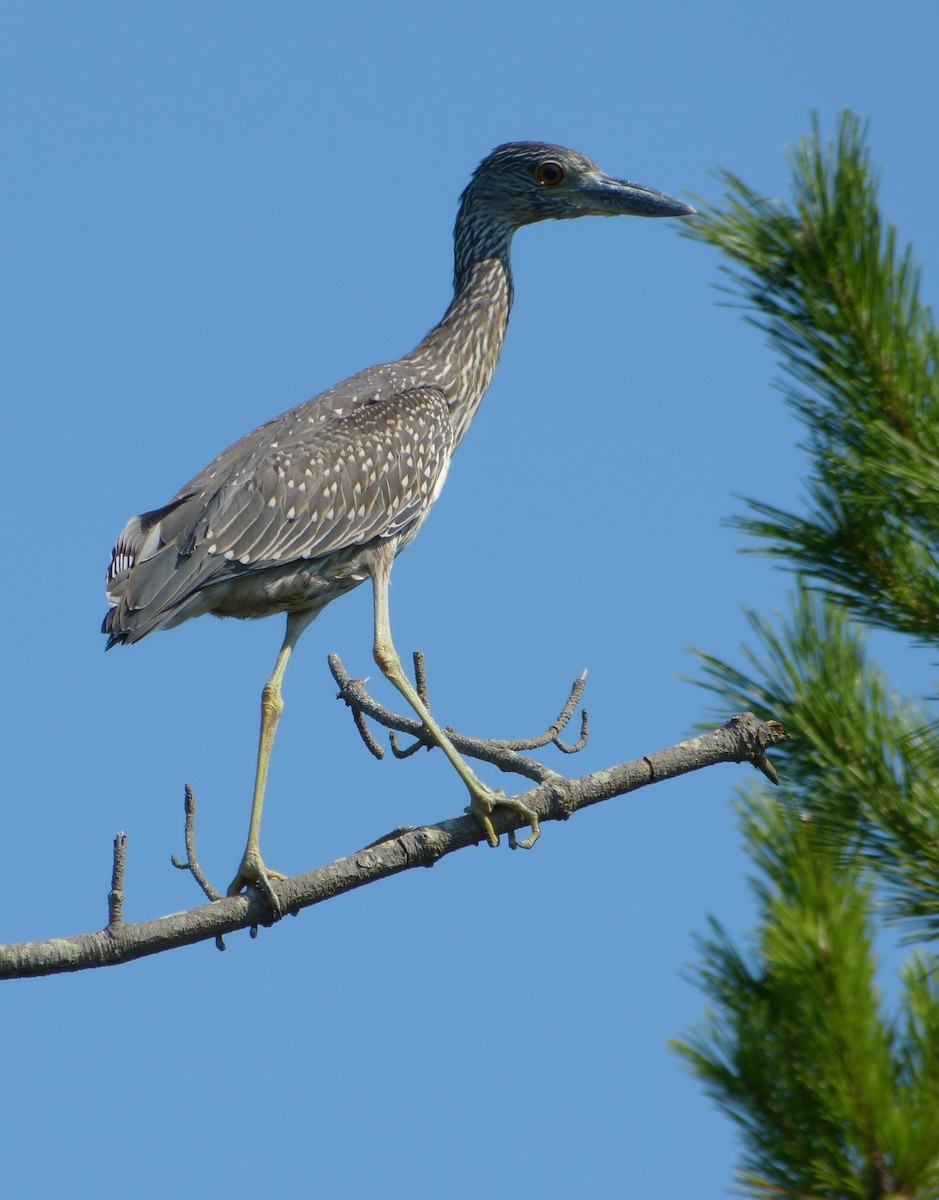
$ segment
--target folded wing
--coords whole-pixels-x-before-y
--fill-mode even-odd
[[[109,610],[103,626],[112,643],[137,641],[159,627],[185,619],[187,608],[206,612],[208,605],[194,602],[206,590],[239,577],[310,561],[415,531],[442,488],[451,453],[452,432],[444,395],[434,388],[416,388],[358,406],[324,424],[267,425],[225,453],[166,506],[134,517],[117,540],[108,577]]]

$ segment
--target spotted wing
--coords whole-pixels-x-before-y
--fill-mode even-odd
[[[104,623],[113,641],[132,641],[173,620],[199,591],[235,576],[317,558],[414,531],[440,492],[449,462],[453,436],[446,401],[437,389],[417,388],[353,408],[344,416],[324,424],[277,429],[277,438],[252,447],[215,490],[204,494],[183,493],[166,507],[133,519],[116,544],[109,578],[109,595],[114,606]]]
[[[306,438],[302,431],[272,448],[247,479],[236,478],[216,495],[195,530],[196,542],[204,539],[205,554],[248,566],[264,567],[294,560],[316,558],[379,538],[391,538],[421,519],[436,497],[450,454],[452,437],[446,402],[437,390],[424,388],[403,392],[390,399],[364,405]]]

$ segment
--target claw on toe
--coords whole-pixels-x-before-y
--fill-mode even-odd
[[[492,848],[497,848],[500,844],[500,836],[495,830],[488,812],[482,812],[478,810],[474,810],[471,805],[470,811],[474,812],[482,827],[488,842]]]
[[[514,830],[509,832],[509,843],[511,848],[531,849],[540,836],[540,824],[536,812],[516,798],[506,796],[504,792],[497,792],[486,790],[472,795],[472,802],[467,811],[473,813],[481,825],[490,846],[496,848],[500,843],[500,837],[493,826],[491,815],[495,807],[500,805],[508,808],[524,817],[531,827],[531,836],[521,840],[517,838]]]
[[[539,821],[537,816],[533,811],[528,816],[531,828],[531,833],[529,837],[520,840],[515,836],[515,831],[511,831],[509,835],[510,847],[513,849],[531,849],[539,838],[541,834]]]

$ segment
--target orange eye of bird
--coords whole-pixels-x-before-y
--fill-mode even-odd
[[[537,179],[541,185],[552,187],[556,186],[562,182],[564,178],[564,171],[559,163],[552,161],[548,161],[540,164],[537,169]]]

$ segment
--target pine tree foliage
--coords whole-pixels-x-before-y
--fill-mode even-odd
[[[939,982],[931,963],[915,955],[904,970],[898,1018],[884,1016],[875,983],[869,888],[861,882],[857,867],[840,863],[818,843],[811,819],[768,799],[754,799],[742,807],[745,835],[763,876],[755,886],[762,921],[751,956],[738,953],[716,921],[700,945],[702,960],[697,979],[713,1005],[699,1028],[676,1046],[719,1105],[741,1126],[745,1148],[740,1184],[751,1196],[871,1200],[889,1197],[934,1198],[939,1192]]]
[[[755,862],[759,923],[746,954],[736,948],[716,921],[701,942],[696,976],[710,1003],[703,1022],[675,1047],[742,1131],[744,1151],[740,1187],[749,1196],[873,1200],[935,1200],[939,1195],[939,973],[935,957],[917,950],[888,986],[889,1004],[878,995],[874,940],[885,937],[881,917],[902,921],[907,939],[939,936],[939,748],[926,711],[900,696],[868,656],[864,631],[851,617],[928,642],[939,637],[939,413],[936,377],[938,336],[918,297],[919,273],[878,210],[876,182],[860,121],[845,113],[835,146],[823,144],[818,125],[792,154],[792,205],[769,203],[728,172],[724,205],[703,208],[693,236],[726,254],[731,288],[780,357],[787,399],[805,426],[810,472],[805,516],[750,500],[752,516],[736,522],[801,577],[790,615],[767,620],[748,612],[755,640],[741,669],[702,653],[703,684],[721,697],[721,710],[745,708],[783,721],[793,738],[778,762],[782,783],[771,798],[755,787],[740,804],[745,842]],[[804,579],[822,581],[826,595],[807,590]]]
[[[781,720],[793,740],[774,756],[781,769],[780,803],[810,814],[827,849],[842,859],[862,862],[875,873],[878,897],[887,916],[909,922],[908,931],[939,938],[939,753],[924,710],[892,689],[883,671],[867,656],[865,632],[834,603],[802,588],[795,598],[790,616],[769,621],[747,612],[756,643],[743,651],[749,670],[739,669],[701,652],[704,685],[721,697],[718,711],[749,709],[765,719]]]
[[[919,301],[920,273],[909,247],[900,252],[896,229],[883,221],[877,201],[878,185],[860,120],[848,112],[842,116],[836,145],[824,144],[816,118],[812,134],[791,152],[793,191],[791,206],[769,202],[731,173],[718,173],[728,192],[721,207],[700,203],[701,217],[688,228],[686,235],[717,246],[728,258],[729,291],[740,299],[780,356],[785,376],[782,388],[807,430],[812,468],[805,515],[792,514],[756,499],[749,502],[755,516],[737,522],[795,568],[826,582],[835,596],[865,620],[927,640],[939,640],[939,378],[939,339],[930,310]]]

